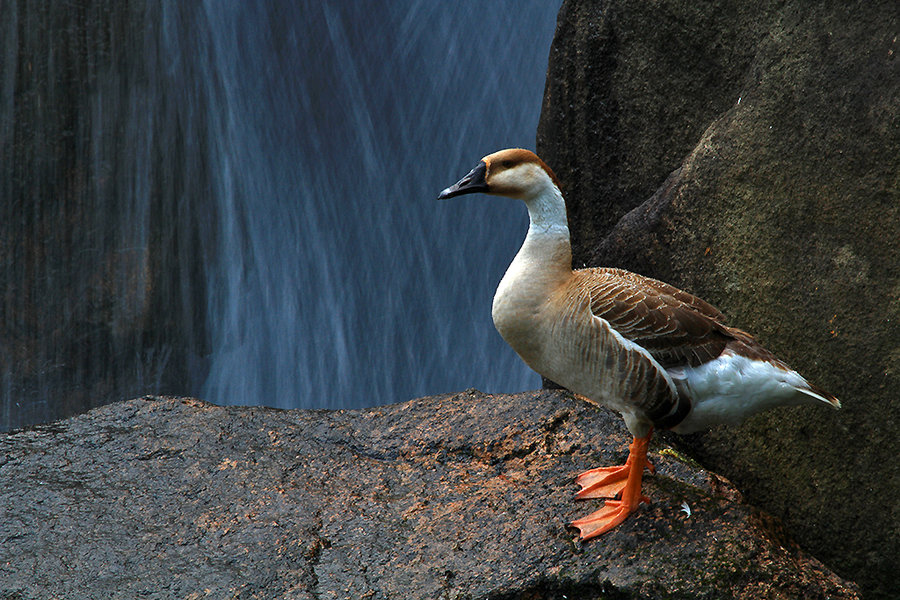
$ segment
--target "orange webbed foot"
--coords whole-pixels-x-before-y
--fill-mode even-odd
[[[598,536],[616,527],[626,519],[636,507],[636,502],[633,507],[621,500],[607,500],[601,509],[583,518],[574,521],[569,524],[578,529],[581,541],[585,541]],[[641,496],[640,501],[649,502],[648,498]]]
[[[626,464],[620,466],[602,467],[589,470],[579,475],[576,479],[576,483],[582,487],[576,495],[576,499],[603,498],[615,498],[625,486],[630,467]]]
[[[625,487],[632,466],[627,461],[625,465],[595,468],[584,472],[577,476],[576,483],[582,487],[576,495],[576,499],[605,498],[615,498]],[[649,461],[645,461],[645,466],[651,473],[655,473],[655,468]]]
[[[652,431],[642,438],[635,438],[629,448],[629,455],[625,465],[613,467],[604,467],[593,469],[579,475],[576,481],[582,488],[575,497],[579,499],[594,498],[614,498],[621,493],[621,500],[608,499],[601,509],[581,519],[574,521],[569,525],[578,528],[581,540],[587,540],[605,533],[623,522],[637,507],[640,502],[649,502],[649,498],[640,494],[643,469],[647,467],[654,471],[646,456]]]

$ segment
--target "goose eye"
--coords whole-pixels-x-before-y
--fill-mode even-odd
[[[505,160],[503,160],[501,164],[505,168],[510,168],[514,165],[514,161],[509,159]]]

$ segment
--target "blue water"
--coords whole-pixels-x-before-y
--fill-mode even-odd
[[[533,147],[558,2],[513,0],[504,2],[256,2],[211,0],[204,5],[213,44],[206,76],[222,85],[211,95],[216,146],[212,154],[219,211],[216,224],[219,260],[209,279],[209,328],[212,344],[208,376],[197,394],[211,402],[311,408],[362,407],[472,387],[501,393],[536,387],[540,380],[504,345],[489,319],[493,291],[524,236],[528,220],[522,205],[482,196],[437,203],[436,194],[468,171],[480,157],[501,147]]]
[[[63,3],[0,3],[0,308],[0,431],[73,414],[109,402],[155,393],[194,395],[220,404],[258,404],[296,408],[355,408],[475,387],[494,393],[538,387],[539,379],[504,345],[489,319],[493,292],[528,228],[525,208],[510,200],[469,196],[439,203],[435,196],[492,151],[513,145],[533,148],[559,0],[436,1],[209,0],[204,2],[98,0],[77,11]]]

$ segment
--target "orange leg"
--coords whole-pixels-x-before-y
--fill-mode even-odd
[[[612,529],[624,521],[631,512],[635,510],[640,502],[650,502],[647,497],[641,495],[641,482],[644,467],[652,468],[647,459],[647,449],[652,434],[652,430],[645,437],[635,438],[630,446],[628,459],[623,466],[592,469],[580,475],[576,480],[582,488],[575,498],[612,498],[621,493],[621,500],[607,500],[601,509],[581,519],[574,521],[570,525],[579,529],[581,540],[587,540],[600,535]]]
[[[633,443],[627,460],[624,465],[607,467],[601,467],[582,472],[576,479],[576,483],[580,485],[581,489],[576,495],[576,499],[603,498],[614,498],[625,488],[627,479],[635,459],[635,455],[631,452]],[[655,473],[655,468],[646,458],[646,450],[644,450],[645,465],[651,473]],[[635,438],[635,440],[649,440],[649,435],[645,438]]]

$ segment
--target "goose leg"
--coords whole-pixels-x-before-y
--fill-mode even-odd
[[[576,481],[583,486],[576,498],[611,498],[621,493],[621,500],[607,500],[601,509],[581,519],[573,521],[570,525],[579,529],[581,540],[588,540],[612,529],[625,520],[629,514],[635,510],[640,502],[649,502],[649,498],[640,494],[643,469],[649,465],[647,458],[647,448],[653,431],[643,438],[635,438],[629,448],[629,456],[624,466],[593,469],[580,475]]]

